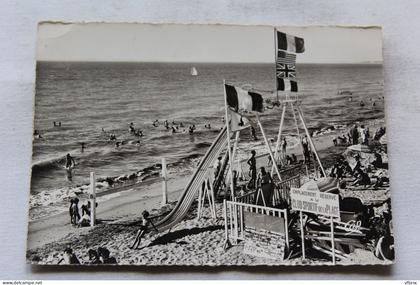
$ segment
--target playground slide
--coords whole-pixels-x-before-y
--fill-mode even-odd
[[[183,219],[187,215],[188,211],[192,205],[199,190],[205,178],[208,168],[213,165],[215,160],[217,159],[221,152],[226,146],[227,142],[226,137],[226,126],[221,131],[216,139],[212,144],[208,150],[205,155],[201,160],[198,166],[184,190],[179,199],[176,205],[172,211],[155,225],[161,231],[169,229],[175,225]]]

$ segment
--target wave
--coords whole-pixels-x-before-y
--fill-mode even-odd
[[[32,173],[34,173],[49,172],[47,171],[62,169],[66,159],[66,155],[62,155],[57,157],[38,162],[32,165]]]

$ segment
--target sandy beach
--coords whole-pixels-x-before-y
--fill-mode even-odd
[[[243,242],[224,251],[224,223],[221,203],[216,203],[217,219],[212,219],[208,206],[204,208],[203,217],[197,221],[197,207],[195,203],[184,220],[168,231],[157,233],[148,233],[142,241],[141,249],[135,250],[129,248],[136,234],[142,210],[149,210],[152,217],[157,217],[155,221],[167,214],[174,205],[181,192],[189,180],[189,176],[176,177],[172,176],[168,181],[169,197],[170,204],[161,208],[161,182],[153,183],[147,186],[143,185],[140,192],[136,187],[120,192],[116,191],[117,195],[101,201],[97,209],[97,216],[100,222],[96,227],[77,228],[70,225],[70,219],[67,212],[30,222],[29,227],[28,254],[27,259],[34,264],[56,264],[61,259],[63,250],[70,246],[83,264],[89,264],[88,250],[92,248],[106,247],[116,259],[118,264],[157,265],[261,265],[328,264],[328,259],[321,259],[309,258],[303,261],[299,257],[282,260],[276,260],[250,255],[243,252]],[[315,140],[325,167],[329,170],[337,156],[343,153],[346,147],[332,147],[332,138],[344,130],[337,130],[318,137]],[[381,203],[390,197],[388,189],[374,189],[370,190],[348,187],[339,193],[344,197],[356,197],[360,199],[367,205]],[[391,261],[384,261],[376,258],[371,250],[357,249],[341,260],[337,264],[389,264]],[[384,123],[379,120],[368,124],[370,128],[376,128]]]

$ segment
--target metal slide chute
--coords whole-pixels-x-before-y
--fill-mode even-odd
[[[199,164],[176,204],[173,210],[166,216],[155,225],[161,231],[169,229],[175,225],[183,219],[187,215],[188,211],[191,207],[200,188],[208,172],[208,168],[214,164],[215,159],[217,159],[221,152],[226,146],[227,142],[226,135],[226,127],[224,127],[219,134],[208,150],[203,158],[201,159]]]

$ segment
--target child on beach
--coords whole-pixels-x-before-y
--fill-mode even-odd
[[[137,235],[133,244],[130,248],[133,249],[138,249],[139,246],[142,238],[148,229],[150,224],[151,225],[157,233],[159,232],[149,217],[149,212],[147,211],[143,211],[142,216],[142,223],[139,230],[138,229]]]

